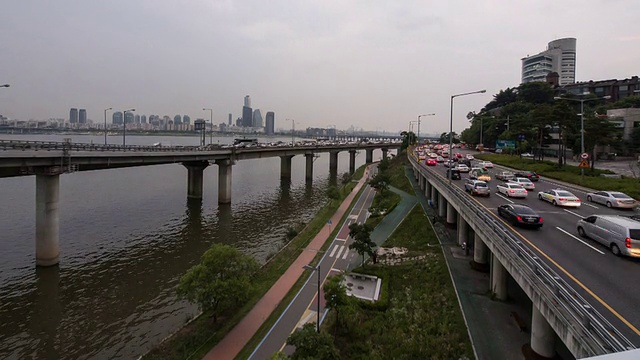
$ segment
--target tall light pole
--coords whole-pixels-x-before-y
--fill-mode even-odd
[[[293,119],[285,119],[285,121],[291,121],[292,123],[292,128],[291,132],[292,136],[292,147],[295,146],[295,120]]]
[[[107,145],[107,111],[112,110],[112,108],[111,107],[104,110],[104,144]]]
[[[317,331],[319,334],[320,330],[320,294],[321,296],[320,289],[320,283],[321,285],[320,276],[320,264],[319,264],[315,267],[313,267],[309,265],[305,265],[302,267],[308,270],[315,271],[317,272]]]
[[[576,101],[580,102],[581,110],[580,114],[581,128],[581,154],[585,153],[584,136],[584,101],[591,101],[605,99],[609,99],[612,97],[608,95],[600,97],[592,98],[586,98],[576,99],[560,97],[554,97],[554,100],[561,100]],[[581,177],[583,180],[584,174],[584,168],[581,168]],[[591,93],[584,93],[582,95],[588,95]]]
[[[210,112],[210,122],[211,126],[210,133],[210,145],[212,144],[212,140],[213,126],[213,109],[209,108],[203,108],[203,111],[209,110]]]
[[[431,114],[426,114],[418,115],[417,120],[418,125],[417,126],[417,141],[419,145],[420,131],[420,121],[421,117],[432,116],[436,115],[434,114],[436,113],[429,113]]]
[[[486,90],[479,90],[481,91],[467,92],[469,93],[456,94],[451,96],[450,105],[450,121],[449,144],[449,151],[451,154],[453,142],[453,112],[454,98],[464,96],[475,94],[484,93],[486,93]],[[451,182],[451,178],[453,171],[449,171],[448,175],[449,181],[450,184]]]
[[[128,112],[135,111],[135,109],[131,109],[123,111],[123,148],[126,144],[126,113]]]

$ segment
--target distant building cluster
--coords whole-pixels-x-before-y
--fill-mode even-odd
[[[245,95],[241,115],[236,121],[235,125],[253,132],[263,132],[268,135],[271,135],[275,133],[275,113],[271,111],[266,113],[266,118],[264,120],[260,109],[252,109],[250,95]],[[232,126],[232,114],[229,114],[228,125]]]

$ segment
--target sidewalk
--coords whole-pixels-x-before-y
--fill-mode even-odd
[[[258,302],[250,312],[206,355],[203,359],[212,360],[234,359],[243,348],[250,340],[282,300],[299,278],[304,271],[303,266],[309,264],[316,255],[318,250],[323,246],[329,237],[333,228],[325,225],[286,271]],[[359,191],[365,183],[368,177],[369,170],[367,167],[362,177],[354,188],[331,218],[331,222],[337,226]]]

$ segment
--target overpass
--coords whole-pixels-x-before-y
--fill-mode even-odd
[[[349,169],[350,173],[355,172],[355,161],[358,151],[365,150],[367,163],[373,162],[373,150],[381,149],[383,157],[387,156],[388,150],[400,148],[401,144],[393,143],[295,146],[266,146],[243,148],[213,145],[200,147],[184,146],[126,146],[60,142],[8,141],[0,140],[0,178],[36,175],[36,266],[49,266],[59,264],[59,229],[58,218],[59,196],[59,176],[64,173],[177,163],[183,165],[187,170],[187,197],[192,198],[202,198],[205,168],[213,164],[218,165],[218,203],[231,203],[232,177],[232,166],[241,160],[281,157],[280,176],[286,180],[291,178],[292,166],[292,158],[297,155],[305,156],[305,178],[309,183],[313,178],[313,163],[319,153],[329,153],[329,169],[332,176],[337,175],[338,161],[338,153],[348,151],[350,156]]]

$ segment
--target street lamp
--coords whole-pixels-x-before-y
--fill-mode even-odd
[[[126,113],[129,112],[135,111],[135,109],[131,109],[123,111],[123,148],[126,144]]]
[[[417,141],[419,145],[420,129],[420,118],[422,117],[429,116],[433,116],[436,114],[434,113],[429,113],[431,114],[426,114],[418,115],[418,119],[417,121],[418,125],[417,130]]]
[[[291,121],[292,123],[292,128],[291,132],[292,136],[292,147],[295,146],[295,120],[293,119],[285,119],[285,121]]]
[[[2,84],[4,85],[0,85],[0,87],[4,87],[9,88],[10,86],[10,84]]]
[[[486,90],[479,90],[481,91],[467,92],[469,93],[456,94],[451,96],[450,105],[450,121],[449,144],[449,151],[451,154],[453,142],[453,112],[454,98],[469,95],[482,93],[486,93]],[[449,181],[450,184],[451,182],[451,178],[453,171],[449,171],[448,175]]]
[[[104,144],[107,145],[107,111],[112,110],[112,108],[111,107],[104,110],[104,138],[105,136]]]
[[[600,97],[592,98],[586,98],[576,99],[560,97],[554,97],[554,100],[563,100],[576,101],[580,102],[581,110],[580,114],[581,120],[581,154],[585,153],[584,136],[584,101],[590,101],[604,99],[609,99],[612,97],[608,95]],[[584,168],[581,168],[581,178],[585,177],[584,176]],[[584,93],[582,95],[588,95],[591,93]]]
[[[210,136],[210,145],[212,144],[212,140],[213,126],[213,109],[209,108],[203,108],[203,111],[209,110],[210,112],[210,121],[211,125]]]
[[[320,276],[320,264],[319,264],[315,267],[308,265],[304,265],[303,268],[309,270],[318,272],[317,273],[317,331],[319,334],[320,330],[320,294],[321,296],[320,289],[320,283],[321,285]]]

